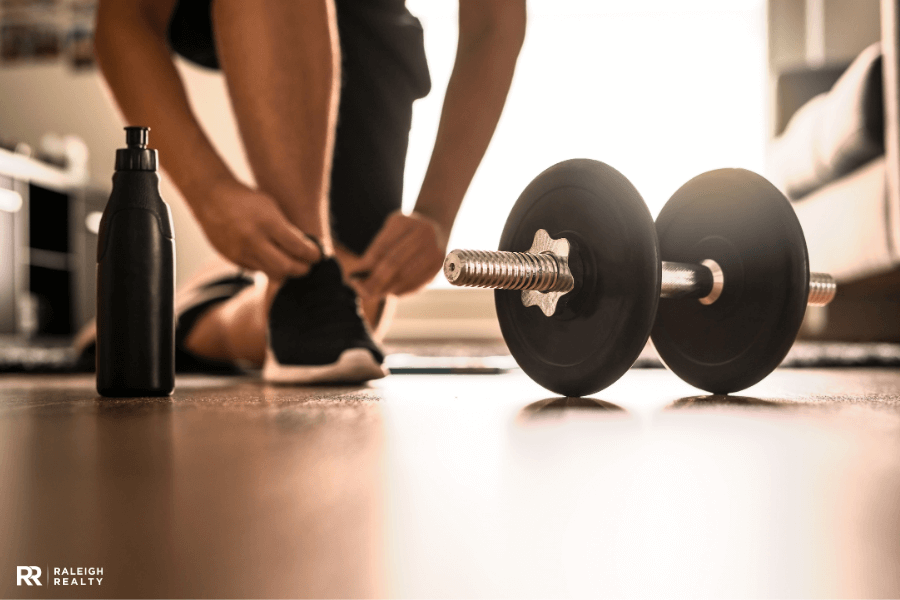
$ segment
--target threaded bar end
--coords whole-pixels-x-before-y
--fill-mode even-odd
[[[565,292],[573,290],[574,284],[568,270],[555,255],[547,253],[513,252],[469,250],[454,250],[446,257],[443,268],[445,276],[450,283],[456,286],[514,290],[533,290],[543,292],[558,291]]]
[[[810,278],[808,305],[813,306],[824,306],[830,303],[834,299],[837,289],[837,285],[835,280],[830,274],[822,273],[811,273]]]

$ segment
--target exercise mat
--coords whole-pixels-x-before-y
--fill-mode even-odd
[[[398,342],[386,344],[387,357],[386,366],[394,374],[493,374],[514,371],[517,367],[502,341],[432,341],[428,342]],[[893,367],[900,367],[900,343],[800,342],[794,344],[780,367],[785,368]],[[75,372],[76,352],[63,340],[46,340],[30,342],[0,336],[0,373],[58,373]],[[652,345],[647,345],[632,368],[663,368],[662,363]]]

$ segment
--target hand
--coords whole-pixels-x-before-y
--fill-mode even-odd
[[[396,212],[389,216],[384,225],[364,255],[356,271],[370,274],[356,285],[357,291],[364,296],[384,296],[388,294],[402,295],[418,290],[429,282],[442,267],[446,252],[447,236],[443,229],[433,220],[415,212],[408,216]]]
[[[299,276],[308,272],[310,265],[322,258],[318,246],[287,220],[277,203],[271,196],[248,187],[235,180],[217,183],[209,189],[208,196],[203,203],[194,203],[195,212],[207,237],[217,251],[238,265],[249,269],[263,271],[271,278],[278,280],[288,276]]]

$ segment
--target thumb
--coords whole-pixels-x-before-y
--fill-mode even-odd
[[[393,248],[397,245],[406,232],[407,228],[402,221],[391,217],[388,220],[379,232],[361,259],[358,270],[363,270],[370,271],[375,268],[382,259],[390,253]]]

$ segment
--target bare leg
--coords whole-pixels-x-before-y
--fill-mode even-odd
[[[289,0],[216,0],[211,7],[217,52],[225,77],[244,146],[259,189],[273,197],[289,220],[303,232],[317,237],[329,255],[332,251],[327,201],[339,95],[340,57],[334,0],[311,0],[300,2]],[[199,320],[186,342],[188,349],[206,357],[231,360],[242,359],[261,365],[265,352],[268,307],[281,281],[269,281],[265,287],[255,286],[211,310]]]
[[[261,366],[265,357],[267,328],[266,305],[266,281],[244,290],[234,297],[213,307],[198,319],[185,341],[185,347],[195,354],[208,358],[230,362],[243,361],[255,366]]]
[[[339,48],[334,0],[254,0],[216,0],[212,7],[217,49],[245,147],[259,189],[274,197],[290,221],[306,233],[317,237],[329,255],[335,253],[328,220],[328,183],[330,177],[339,93]],[[257,286],[216,307],[199,319],[186,343],[188,349],[203,356],[225,360],[239,359],[261,365],[265,355],[268,307],[281,282],[270,280],[265,287]],[[383,335],[393,303],[381,298],[366,300],[361,307],[377,338]],[[358,257],[343,249],[336,254],[346,274],[352,271]]]
[[[305,233],[317,237],[329,255],[332,251],[328,212],[328,184],[330,177],[339,96],[340,56],[334,0],[253,0],[215,0],[212,9],[217,52],[226,80],[245,149],[259,189],[274,197],[288,219]]]

